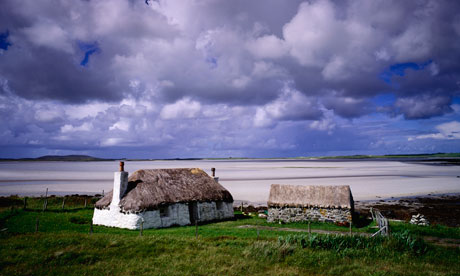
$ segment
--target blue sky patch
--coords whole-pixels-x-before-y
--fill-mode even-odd
[[[217,61],[218,60],[214,57],[208,57],[207,59],[206,57],[206,62],[209,63],[212,69],[216,68],[218,66]]]
[[[455,95],[452,99],[452,104],[460,104],[460,97],[456,96]]]
[[[9,31],[8,30],[0,34],[0,49],[7,50],[9,46],[13,45],[12,44],[8,42]]]
[[[374,97],[373,100],[377,106],[385,106],[392,105],[396,100],[396,96],[392,93],[383,93],[385,94],[380,94]]]
[[[100,51],[100,49],[97,42],[91,43],[78,42],[78,45],[81,51],[82,50],[84,52],[84,56],[80,63],[80,65],[85,67],[89,62],[90,56],[95,53]]]
[[[392,65],[387,69],[382,72],[379,77],[385,82],[389,84],[393,84],[391,80],[394,75],[401,76],[405,76],[406,70],[410,69],[416,71],[423,70],[424,68],[432,63],[432,59],[427,61],[419,64],[411,62],[405,63],[397,63]]]

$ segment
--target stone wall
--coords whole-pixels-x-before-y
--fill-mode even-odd
[[[268,210],[267,222],[276,222],[281,221],[286,223],[293,222],[301,222],[310,220],[315,221],[341,223],[351,222],[352,218],[352,214],[350,209],[344,209],[324,208],[312,207],[308,208],[298,207],[269,207]]]
[[[233,203],[221,202],[218,203],[214,202],[200,202],[202,203],[198,203],[198,220],[201,221],[206,221],[224,219],[233,217],[234,213],[233,208]]]
[[[160,211],[156,210],[152,211],[148,211],[141,213],[144,219],[144,226],[152,224],[152,227],[145,227],[148,228],[152,228],[167,227],[175,225],[186,225],[190,224],[190,221],[188,205],[189,204],[183,203],[170,204],[172,205],[167,206],[167,216],[161,217],[160,215]],[[154,217],[148,213],[155,213]],[[155,220],[157,223],[153,225]]]

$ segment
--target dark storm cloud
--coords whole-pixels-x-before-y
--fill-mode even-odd
[[[3,21],[18,45],[3,54],[0,74],[7,79],[13,92],[25,98],[42,98],[57,99],[66,102],[83,102],[94,99],[114,101],[131,92],[127,87],[131,79],[139,80],[147,87],[156,87],[168,103],[188,96],[204,101],[235,104],[264,104],[274,100],[281,92],[284,81],[293,81],[296,88],[307,96],[329,96],[327,91],[342,91],[343,96],[361,100],[391,89],[379,76],[388,67],[399,62],[420,62],[431,59],[443,75],[444,63],[453,62],[446,56],[457,57],[459,50],[451,42],[457,36],[456,5],[448,1],[397,2],[392,3],[359,1],[345,2],[315,1],[307,2],[256,1],[249,3],[245,1],[225,2],[214,1],[199,3],[188,1],[177,3],[162,1],[145,4],[140,1],[115,1],[109,5],[98,1],[68,3],[58,1],[56,5],[46,1],[40,5],[26,2],[6,1]],[[452,94],[458,73],[450,71],[451,79],[445,77],[405,76],[394,93],[403,97],[419,90],[416,84],[441,79],[443,83],[434,81],[437,88],[444,87],[444,93]],[[98,41],[99,53],[87,59],[91,54],[78,48],[79,41]],[[279,73],[270,76],[266,71],[254,76],[257,62],[266,62]],[[88,70],[77,65],[90,62]],[[337,113],[349,117],[345,111],[337,109]],[[365,113],[366,107],[353,116]],[[56,38],[51,42],[42,37]],[[453,64],[446,64],[446,68],[452,68]],[[327,104],[332,109],[337,105]]]
[[[388,116],[388,120],[401,120],[401,124],[433,118],[456,121],[460,79],[460,3],[455,1],[369,1],[365,0],[335,1],[323,0],[301,1],[262,0],[252,1],[147,1],[118,0],[108,1],[20,1],[6,0],[0,3],[0,114],[4,114],[5,123],[1,125],[0,144],[7,146],[11,144],[58,149],[93,150],[117,147],[125,153],[128,149],[142,147],[160,152],[166,156],[182,153],[191,156],[204,152],[208,156],[274,152],[295,155],[300,150],[314,150],[302,144],[302,136],[324,142],[317,150],[355,148],[343,141],[349,138],[368,140],[368,148],[374,150],[383,142],[363,134],[357,136],[347,129],[358,127],[353,122],[361,119],[372,120],[373,116]],[[381,104],[379,96],[390,94],[395,98]],[[401,134],[398,140],[407,142],[407,134]],[[15,109],[20,116],[11,116]],[[386,146],[396,149],[395,143]]]
[[[396,108],[408,119],[423,119],[442,115],[453,111],[450,106],[451,100],[448,96],[439,96],[427,94],[417,95],[417,96],[401,98],[398,99],[395,104]]]
[[[150,12],[142,6],[123,1],[113,4],[81,1],[71,4],[64,1],[35,3],[16,1],[2,1],[2,23],[7,27],[10,40],[13,41],[13,47],[6,48],[1,57],[0,76],[8,81],[8,85],[12,92],[26,99],[50,99],[70,103],[83,103],[93,100],[120,101],[128,86],[128,80],[120,78],[111,68],[112,59],[117,55],[127,55],[126,45],[130,39],[139,39],[145,36],[154,35],[163,38],[175,31],[167,25],[164,17],[154,12]],[[97,46],[100,38],[102,47]],[[93,45],[92,49],[84,46]],[[162,22],[164,26],[157,26]],[[91,63],[89,58],[92,54]]]
[[[65,53],[54,51],[44,48],[36,48],[33,52],[23,51],[18,48],[11,48],[2,58],[3,64],[0,68],[0,75],[8,80],[8,85],[10,89],[20,96],[29,99],[34,99],[38,100],[49,99],[59,100],[63,102],[76,103],[82,103],[87,101],[96,99],[110,101],[120,100],[122,91],[120,86],[115,85],[115,79],[111,78],[106,72],[101,72],[91,68],[85,68],[81,67],[78,61]]]

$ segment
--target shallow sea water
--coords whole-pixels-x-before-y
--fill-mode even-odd
[[[432,194],[460,193],[460,168],[456,166],[440,166],[411,162],[372,160],[357,161],[343,160],[273,160],[272,160],[187,160],[155,161],[125,161],[125,171],[132,172],[139,169],[168,168],[201,168],[211,175],[211,168],[215,167],[219,182],[231,192],[235,200],[239,200],[263,203],[267,201],[271,184],[314,185],[350,185],[355,200],[372,200],[383,198]],[[33,196],[43,195],[47,187],[50,194],[60,195],[69,194],[92,194],[106,192],[112,189],[113,174],[118,168],[118,162],[114,161],[102,162],[0,162],[0,195],[9,195],[13,194]]]

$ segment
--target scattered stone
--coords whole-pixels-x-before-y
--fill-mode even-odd
[[[418,225],[423,226],[429,226],[429,222],[425,217],[425,216],[419,213],[420,214],[414,215],[413,215],[410,221],[410,224]]]

